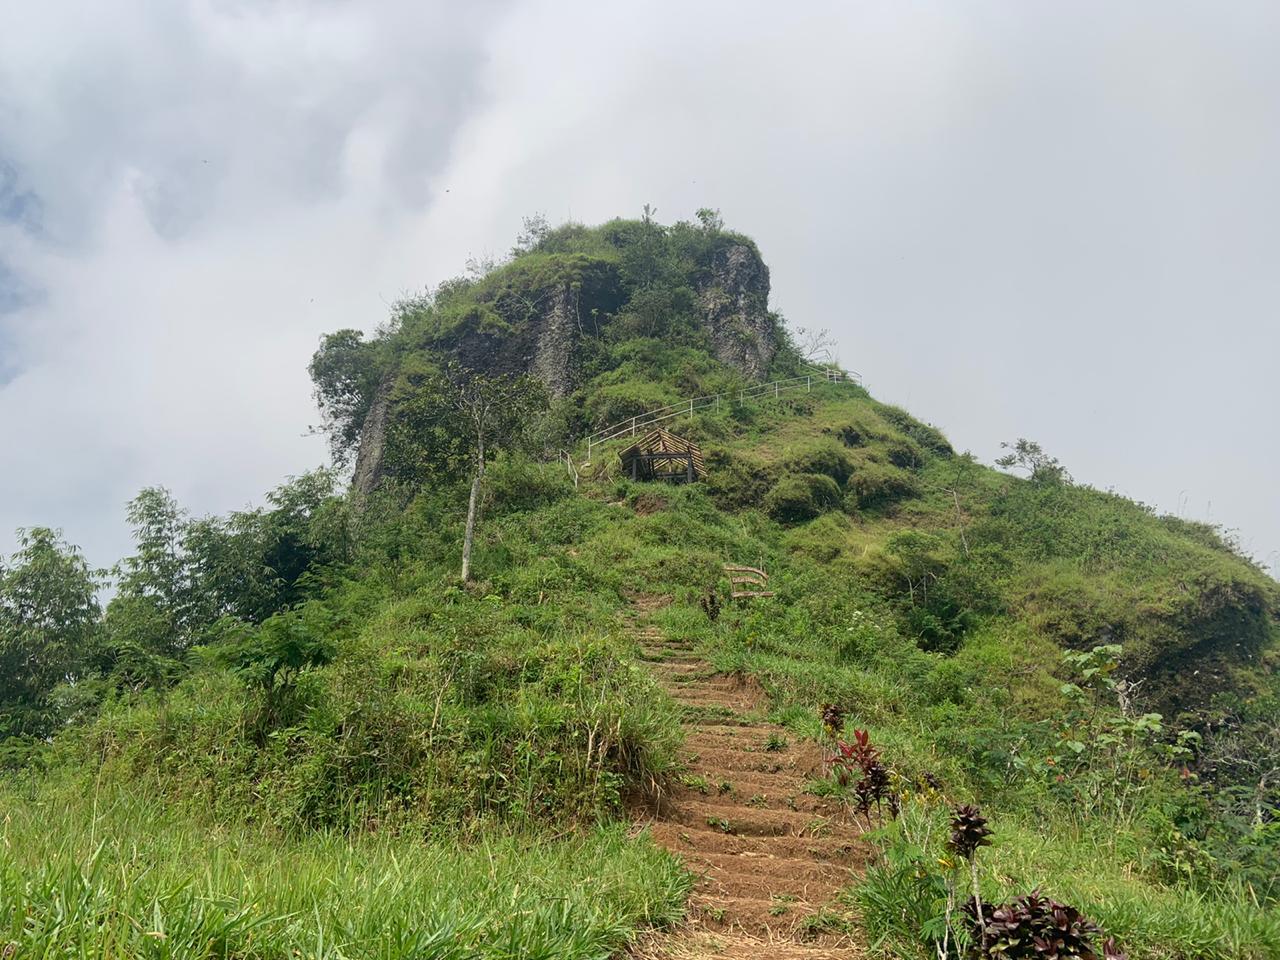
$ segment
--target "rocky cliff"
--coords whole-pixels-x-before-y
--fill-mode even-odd
[[[780,345],[780,333],[768,307],[769,271],[753,244],[732,234],[701,235],[694,251],[682,250],[670,258],[683,267],[667,268],[662,280],[641,285],[626,268],[627,239],[612,241],[621,249],[609,257],[577,252],[538,253],[515,259],[437,311],[445,317],[421,343],[399,356],[424,349],[486,374],[529,374],[542,381],[554,399],[570,398],[582,385],[583,356],[590,351],[599,369],[600,356],[613,319],[627,313],[634,297],[652,294],[655,288],[674,294],[669,302],[684,305],[666,338],[701,342],[718,361],[750,380],[765,379]],[[405,388],[400,378],[400,360],[385,369],[362,425],[353,480],[355,489],[364,494],[374,489],[382,479],[386,431]]]
[[[719,361],[740,371],[750,379],[764,379],[779,345],[767,304],[770,289],[769,270],[755,249],[744,244],[733,244],[716,251],[708,278],[700,286],[698,292],[701,322],[711,341],[714,354]]]

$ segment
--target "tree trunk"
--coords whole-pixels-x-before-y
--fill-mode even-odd
[[[478,449],[476,469],[471,487],[463,544],[461,578],[464,584],[470,583],[471,577],[471,558],[474,534],[478,510],[480,488],[485,468],[484,450],[482,442]]]

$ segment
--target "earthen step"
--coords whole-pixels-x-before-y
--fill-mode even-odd
[[[802,765],[802,753],[794,750],[770,751],[764,749],[747,739],[734,741],[721,734],[703,734],[695,729],[690,731],[686,739],[686,754],[690,756],[698,755],[705,758],[713,755],[736,759],[744,758],[769,760],[780,769],[800,770],[805,771],[809,769],[807,765]]]
[[[679,651],[647,649],[642,647],[640,653],[640,660],[654,666],[664,664],[687,663],[702,666],[706,664],[705,659],[691,651]]]
[[[680,698],[692,704],[704,702],[721,705],[730,705],[745,712],[751,712],[754,705],[748,695],[733,690],[715,686],[706,679],[696,679],[685,682],[671,681],[664,684],[671,696]]]
[[[825,818],[797,811],[760,809],[732,803],[724,804],[709,802],[683,803],[677,799],[666,812],[667,818],[694,830],[706,830],[741,836],[803,836],[812,834],[831,829]]]
[[[745,896],[725,897],[696,892],[690,900],[691,914],[695,915],[698,923],[712,929],[739,929],[770,940],[796,941],[799,930],[805,918],[813,915],[826,904],[806,903],[761,897]],[[774,957],[774,953],[764,953],[762,957]]]
[[[863,862],[866,854],[857,844],[857,832],[846,829],[836,829],[828,836],[780,836],[766,837],[725,834],[718,831],[692,831],[681,825],[666,821],[652,823],[649,829],[654,840],[686,857],[711,853],[806,858],[845,866]]]
[[[827,861],[819,861],[807,856],[782,856],[749,853],[691,852],[685,858],[687,867],[693,872],[713,876],[750,877],[781,886],[776,889],[785,892],[786,884],[801,885],[821,882],[833,889],[838,889],[849,880],[849,868]]]
[[[747,753],[770,754],[779,758],[793,759],[800,755],[800,751],[792,749],[790,742],[782,747],[772,736],[787,736],[771,724],[759,722],[752,727],[744,727],[739,724],[707,723],[691,727],[684,739],[690,750],[695,750],[703,746],[714,746],[728,750],[741,750]]]
[[[713,670],[700,661],[673,661],[671,662],[656,662],[651,665],[651,670],[660,681],[665,684],[682,684],[701,683],[711,680],[714,676]]]
[[[732,782],[733,775],[743,773],[782,775],[791,778],[788,783],[793,784],[792,789],[799,789],[808,780],[805,772],[794,763],[789,764],[771,755],[742,751],[708,751],[689,756],[686,761],[686,768],[689,773],[706,777],[727,778]]]
[[[800,777],[786,784],[776,782],[773,776],[767,774],[757,780],[752,773],[734,772],[729,780],[731,788],[727,795],[748,806],[768,810],[787,810],[819,816],[838,818],[844,815],[839,806],[824,798],[820,798],[804,792],[805,781]],[[683,784],[672,793],[673,802],[700,797],[725,796],[718,789],[719,785],[707,777],[708,786],[706,794],[694,786]],[[761,779],[769,781],[762,784]]]
[[[688,960],[695,957],[699,960],[854,960],[863,956],[847,948],[831,947],[815,943],[798,943],[791,940],[782,941],[761,939],[740,932],[704,931],[689,933],[671,953],[651,953],[647,951],[642,955],[659,960]]]

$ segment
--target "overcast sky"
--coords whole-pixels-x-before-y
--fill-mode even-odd
[[[1083,482],[1114,489],[1174,514],[1226,524],[1254,555],[1280,574],[1280,431],[1274,421],[1280,402],[1280,5],[1274,3],[840,2],[609,3],[577,2],[60,2],[7,4],[0,46],[0,554],[11,551],[16,526],[56,525],[104,566],[129,549],[123,506],[143,485],[165,484],[196,513],[238,508],[326,457],[304,367],[321,333],[350,325],[373,330],[396,298],[461,272],[467,255],[506,251],[527,213],[595,222],[653,204],[668,222],[710,205],[758,241],[772,269],[774,303],[794,324],[833,329],[844,365],[860,371],[877,397],[903,404],[988,462],[1018,435],[1037,439]]]

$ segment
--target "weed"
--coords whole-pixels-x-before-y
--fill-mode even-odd
[[[707,779],[701,775],[693,775],[685,774],[680,776],[679,780],[683,785],[704,795],[708,794],[710,788]]]

